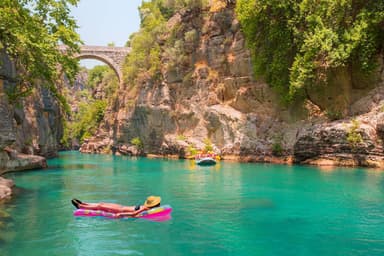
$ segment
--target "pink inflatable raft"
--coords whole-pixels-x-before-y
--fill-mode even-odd
[[[119,217],[114,213],[107,212],[100,210],[96,210],[78,209],[73,212],[74,217],[75,216],[90,217],[95,217],[99,216],[109,218],[139,218],[153,220],[158,221],[162,221],[170,219],[170,215],[172,211],[172,207],[168,205],[164,205],[141,212],[138,216],[132,217]]]

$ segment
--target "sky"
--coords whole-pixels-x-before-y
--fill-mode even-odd
[[[85,45],[107,46],[109,43],[113,43],[117,46],[124,46],[131,34],[139,30],[140,22],[138,8],[141,4],[142,0],[80,0],[76,7],[71,8],[71,14],[77,21],[79,27],[77,31]],[[95,60],[82,60],[81,65],[91,68],[95,65],[99,65],[103,63]]]

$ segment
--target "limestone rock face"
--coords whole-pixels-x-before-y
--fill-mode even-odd
[[[183,23],[183,29],[180,33],[180,41],[183,46],[184,62],[180,65],[175,65],[172,56],[163,55],[162,66],[167,67],[162,70],[163,81],[158,82],[149,77],[141,79],[134,94],[125,88],[121,89],[115,112],[107,113],[104,127],[110,127],[99,133],[109,133],[113,138],[113,145],[117,148],[121,145],[129,145],[132,138],[139,137],[143,142],[145,152],[153,154],[170,155],[174,153],[184,157],[186,148],[189,144],[199,148],[204,146],[203,142],[207,137],[213,142],[217,151],[223,154],[245,154],[263,151],[270,151],[270,146],[266,145],[277,131],[271,124],[278,119],[272,101],[275,96],[266,84],[253,79],[250,55],[245,46],[245,40],[234,14],[233,6],[222,11],[206,15],[201,11],[189,10],[178,13],[168,21],[168,28]],[[91,140],[86,144],[94,144],[97,139]]]
[[[11,110],[9,108],[8,100],[4,93],[2,93],[3,87],[3,82],[4,81],[0,80],[0,151],[4,149],[7,146],[11,145],[16,139],[15,133],[14,132],[12,118],[11,119],[12,114]]]
[[[14,117],[16,129],[16,135],[17,139],[14,148],[20,152],[25,154],[38,155],[50,158],[57,156],[57,152],[59,148],[59,142],[63,134],[63,130],[60,115],[61,117],[61,111],[57,103],[46,89],[42,88],[39,88],[31,95],[21,101],[21,107],[14,106]]]
[[[8,98],[5,93],[5,88],[15,79],[16,73],[12,64],[9,59],[4,53],[3,51],[0,51],[0,64],[1,62],[0,69],[0,152],[6,147],[12,144],[16,139],[15,132],[12,119],[13,114],[8,101]]]
[[[347,118],[338,121],[330,122],[324,122],[314,125],[307,126],[306,129],[300,129],[297,140],[294,145],[294,151],[295,161],[301,163],[318,165],[359,166],[363,166],[383,168],[384,164],[384,152],[383,148],[384,130],[384,74],[383,55],[381,55],[379,62],[379,68],[369,77],[365,74],[357,72],[348,73],[344,70],[333,74],[334,79],[331,82],[333,87],[333,91],[327,91],[327,89],[320,93],[321,97],[325,97],[323,104],[328,100],[328,105],[340,109],[340,105],[347,105],[342,112],[348,113]],[[355,131],[351,130],[354,121],[357,126]]]
[[[98,154],[107,153],[111,153],[110,149],[112,145],[112,141],[104,134],[99,134],[95,137],[91,140],[92,141],[87,140],[80,146],[79,151],[83,153]]]
[[[384,113],[382,113],[379,107],[370,112],[356,117],[353,121],[349,119],[327,123],[318,124],[302,131],[294,146],[294,151],[295,161],[302,163],[321,165],[363,166],[374,167],[384,167],[383,136]]]
[[[61,113],[57,102],[54,98],[48,91],[42,87],[36,87],[30,95],[24,98],[15,99],[11,101],[8,95],[16,94],[17,86],[16,72],[13,64],[4,52],[0,52],[0,79],[0,173],[11,171],[40,168],[46,167],[46,162],[45,157],[53,157],[57,155],[59,140],[62,135]]]
[[[7,152],[8,156],[7,161],[5,164],[5,172],[10,172],[24,170],[28,170],[45,168],[47,167],[46,158],[36,155],[30,155],[19,153],[15,150],[10,149],[6,149],[5,152]]]

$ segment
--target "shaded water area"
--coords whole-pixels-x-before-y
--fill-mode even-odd
[[[9,174],[5,177],[14,179],[19,191],[12,201],[4,205],[11,217],[1,219],[0,246],[0,255],[194,255],[384,255],[384,171],[361,169],[344,169],[322,170],[315,167],[234,163],[223,162],[213,167],[200,167],[187,160],[160,160],[99,155],[85,155],[74,152],[63,152],[58,159],[49,160],[49,169]],[[74,197],[91,202],[101,201],[128,204],[139,204],[150,194],[160,195],[163,203],[173,206],[172,219],[162,222],[155,222],[139,219],[115,219],[76,217],[72,215],[74,209],[69,200]]]

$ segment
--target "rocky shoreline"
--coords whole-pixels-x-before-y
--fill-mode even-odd
[[[14,183],[12,180],[8,179],[7,179],[0,177],[0,202],[4,201],[11,198],[12,192],[12,188],[14,187]]]
[[[10,172],[26,170],[39,169],[45,168],[47,167],[46,158],[45,158],[41,156],[18,153],[17,151],[9,149],[5,149],[4,152],[7,154],[2,154],[2,159],[4,164],[0,164],[0,175],[1,175],[7,172]]]
[[[285,136],[281,141],[281,152],[274,152],[273,141],[256,141],[253,146],[245,147],[241,144],[222,148],[215,147],[215,153],[221,156],[223,160],[242,162],[254,162],[284,164],[297,164],[321,166],[330,166],[384,168],[384,152],[383,148],[384,134],[384,99],[368,96],[360,100],[360,106],[370,106],[370,112],[343,119],[332,121],[317,121],[312,124],[293,129],[287,128]],[[178,139],[174,136],[167,136],[156,152],[150,151],[144,154],[128,143],[115,145],[113,140],[107,137],[100,136],[96,139],[87,140],[80,148],[80,153],[113,153],[119,155],[145,155],[152,158],[188,158],[188,146],[192,144],[197,145],[198,138],[188,138]],[[197,148],[202,148],[204,144],[200,143]],[[383,98],[384,94],[377,94]],[[378,90],[384,90],[381,86]],[[246,142],[247,146],[252,142]]]
[[[0,199],[0,203],[7,200],[11,198],[13,189],[15,186],[12,180],[1,177],[3,175],[6,173],[18,171],[47,168],[46,158],[35,155],[29,155],[18,153],[17,151],[7,148],[2,152],[0,152]]]
[[[372,168],[380,168],[384,167],[384,159],[382,154],[365,154],[361,152],[339,153],[324,153],[303,159],[300,162],[298,157],[302,157],[302,152],[312,153],[317,151],[317,149],[312,149],[306,152],[305,147],[300,151],[297,151],[296,154],[280,156],[275,156],[271,154],[261,155],[233,155],[229,154],[221,156],[223,162],[229,161],[234,162],[284,164],[289,165],[293,164],[312,165],[322,167],[335,167],[339,166],[346,167],[355,167],[360,166]],[[38,156],[21,154],[14,151],[8,152],[10,158],[7,162],[7,167],[0,169],[0,175],[10,172],[17,171],[47,168],[46,158]],[[121,146],[122,150],[118,150],[114,153],[117,155],[144,156],[148,158],[181,159],[189,158],[176,153],[162,154],[144,154],[140,152],[133,146]],[[12,180],[0,177],[0,202],[3,202],[11,198],[13,189],[15,186]],[[86,153],[101,154],[106,152],[105,147],[108,145],[99,145],[99,152],[85,150],[81,153]],[[321,147],[325,146],[320,143],[311,143],[312,146]],[[321,140],[326,141],[323,137]],[[334,146],[330,148],[336,149]],[[125,149],[129,147],[129,151]]]

